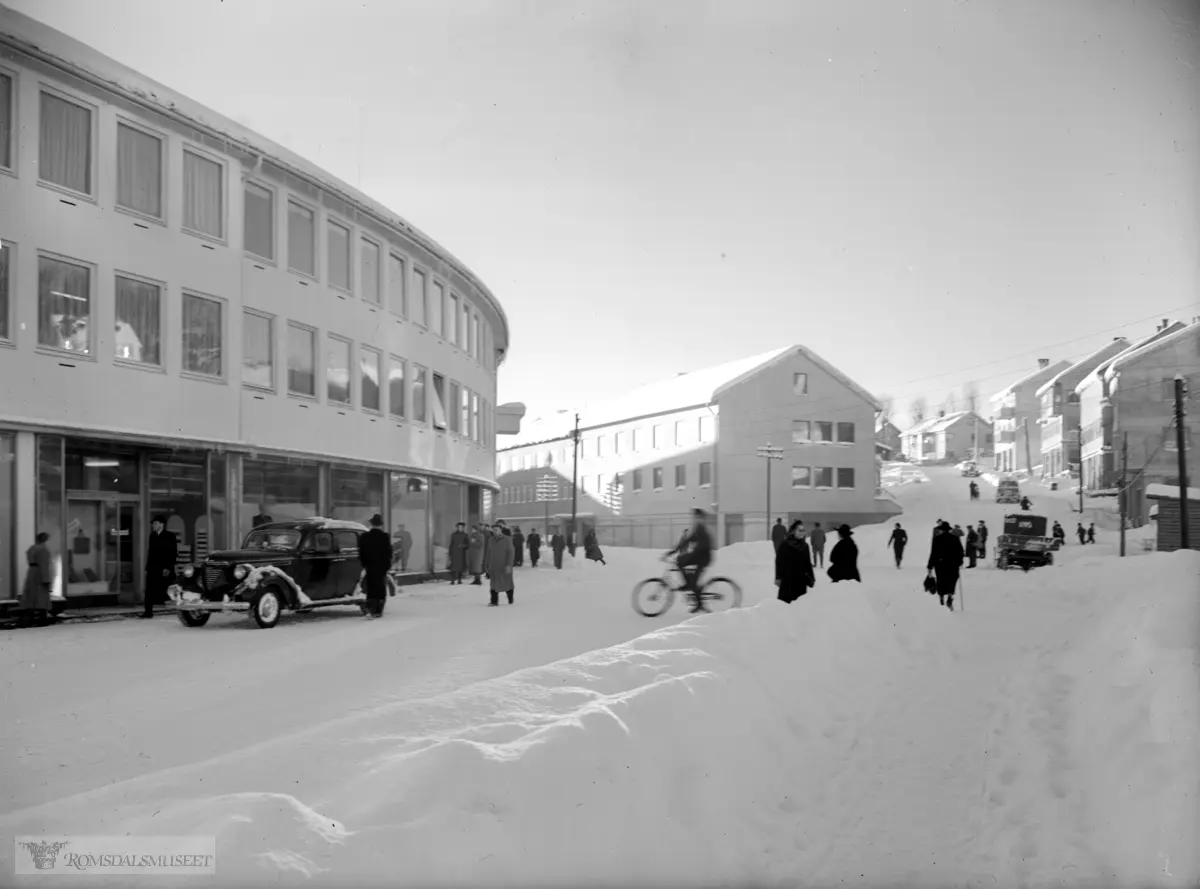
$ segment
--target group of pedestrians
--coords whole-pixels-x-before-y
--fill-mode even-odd
[[[791,604],[816,585],[815,568],[825,566],[826,532],[817,521],[810,533],[802,520],[795,520],[785,529],[782,519],[778,519],[772,529],[771,539],[775,549],[775,582],[780,600]],[[862,581],[857,567],[858,549],[849,526],[844,524],[835,529],[838,539],[830,552],[827,576],[835,583],[845,580]]]

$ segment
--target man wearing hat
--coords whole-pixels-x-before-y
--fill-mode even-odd
[[[468,567],[467,561],[470,540],[465,530],[465,523],[457,522],[455,531],[450,536],[448,549],[449,561],[449,570],[451,574],[451,584],[461,584]]]
[[[162,515],[154,515],[151,524],[151,532],[148,542],[145,572],[144,609],[140,619],[149,619],[153,617],[153,605],[165,602],[167,598],[167,592],[175,578],[176,565],[178,560],[178,543],[175,533],[166,530],[167,517]]]
[[[359,539],[359,559],[364,571],[363,587],[367,600],[365,611],[368,617],[375,619],[382,617],[387,595],[387,573],[392,564],[393,556],[392,544],[388,535],[383,529],[383,520],[380,514],[374,514],[369,521],[370,529],[362,534]]]
[[[953,600],[964,558],[964,550],[960,541],[952,532],[952,526],[947,522],[943,522],[936,528],[927,565],[928,576],[935,577],[935,588],[941,604],[953,611]]]

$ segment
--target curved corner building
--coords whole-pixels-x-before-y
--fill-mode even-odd
[[[445,569],[446,542],[456,522],[488,519],[495,488],[494,416],[497,369],[508,347],[508,323],[499,301],[462,263],[403,219],[299,157],[42,24],[0,6],[0,551],[0,600],[17,598],[27,548],[46,531],[68,607],[140,601],[150,516],[166,515],[186,561],[234,544],[257,522],[321,515],[363,521],[381,513],[411,574]]]

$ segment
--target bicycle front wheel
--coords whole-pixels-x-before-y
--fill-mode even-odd
[[[639,583],[634,589],[632,598],[633,608],[640,614],[647,617],[656,617],[661,615],[669,609],[673,602],[675,590],[661,578],[656,577],[645,580]]]
[[[714,577],[704,584],[702,590],[702,600],[706,608],[711,611],[718,611],[740,607],[742,600],[742,590],[735,582],[726,577]]]

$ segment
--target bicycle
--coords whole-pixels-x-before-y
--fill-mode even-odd
[[[685,580],[677,584],[672,582],[671,577],[674,573],[682,578],[682,572],[670,556],[663,556],[661,560],[670,564],[662,576],[649,578],[638,583],[633,590],[632,601],[634,610],[646,617],[659,617],[671,607],[676,593],[684,590]],[[716,610],[705,607],[710,603],[723,604],[730,608],[739,608],[742,600],[742,589],[731,578],[716,576],[706,580],[699,590],[699,601],[705,611]],[[689,598],[694,594],[688,593]]]

